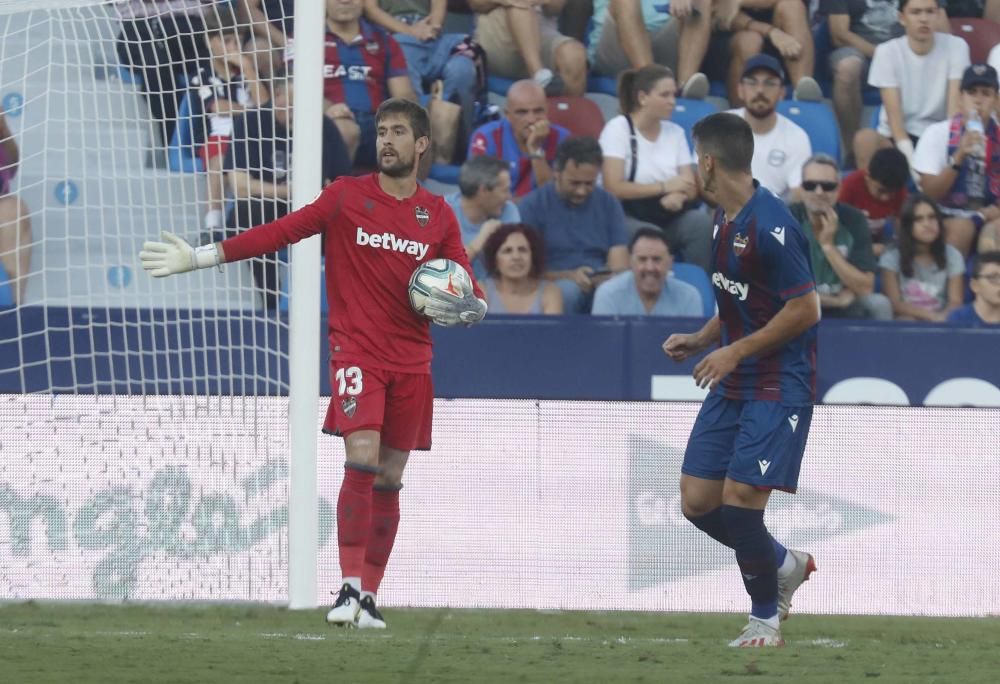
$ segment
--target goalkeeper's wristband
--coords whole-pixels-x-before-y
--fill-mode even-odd
[[[218,247],[215,243],[209,243],[211,244],[199,246],[193,249],[192,254],[192,266],[195,270],[200,269],[211,268],[217,266],[221,267],[221,260]]]
[[[488,310],[488,306],[486,301],[479,298],[475,298],[477,305],[475,311],[468,310],[461,313],[459,317],[462,322],[469,326],[479,322],[484,318]]]

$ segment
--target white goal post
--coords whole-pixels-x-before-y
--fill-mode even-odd
[[[21,287],[21,301],[6,307],[0,297],[0,451],[7,466],[0,468],[0,555],[8,566],[0,574],[0,600],[35,598],[105,600],[174,598],[287,602],[292,609],[317,606],[317,558],[321,509],[329,536],[329,504],[318,500],[316,464],[323,327],[320,237],[302,241],[273,263],[278,279],[263,286],[247,262],[155,282],[143,273],[137,256],[143,242],[168,229],[192,241],[224,235],[225,228],[207,232],[202,223],[214,176],[199,171],[196,145],[177,132],[202,114],[179,109],[168,140],[153,117],[151,84],[121,59],[122,25],[155,4],[123,0],[0,0],[0,100],[18,159],[0,155],[6,185],[0,185],[0,202],[17,208],[11,224],[30,228],[5,255],[26,255],[30,268],[0,275]],[[291,164],[291,209],[309,203],[321,189],[322,82],[324,2],[295,0],[296,63]],[[237,12],[243,34],[256,36],[253,59],[281,53],[281,46],[267,43],[267,31]],[[63,567],[94,567],[91,587],[69,585]],[[182,77],[159,84],[180,103],[189,102],[190,81]],[[273,415],[287,405],[288,440],[274,440]],[[51,435],[66,435],[66,425],[84,426],[72,451]],[[150,562],[159,566],[154,579],[144,579],[139,569]],[[140,51],[155,48],[156,36],[141,39]]]

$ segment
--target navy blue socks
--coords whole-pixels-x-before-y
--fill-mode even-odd
[[[777,612],[777,598],[778,594],[776,552],[776,544],[769,534],[764,523],[764,511],[728,505],[724,505],[717,511],[728,533],[729,545],[734,549],[747,592],[751,598],[752,603],[751,616],[763,619],[775,618]]]
[[[721,511],[721,507],[701,516],[686,516],[691,523],[717,541],[729,548],[733,548]],[[780,568],[784,562],[787,555],[787,549],[779,542],[772,537],[771,540],[775,553],[776,566]]]

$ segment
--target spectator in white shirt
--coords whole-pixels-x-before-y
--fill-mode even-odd
[[[869,71],[868,85],[879,88],[883,104],[877,130],[861,129],[854,139],[855,158],[859,168],[865,168],[876,149],[893,144],[905,154],[912,168],[914,148],[917,140],[930,124],[950,118],[958,111],[959,86],[963,71],[970,63],[969,45],[959,37],[934,32],[941,10],[936,0],[900,0],[900,20],[906,35],[882,43],[876,48]]]
[[[858,130],[863,110],[862,91],[875,50],[877,46],[900,35],[902,28],[898,22],[897,0],[819,0],[819,14],[826,15],[833,49],[828,56],[829,69],[833,78],[832,101],[841,134],[842,150],[852,149],[854,137]]]
[[[619,98],[622,114],[610,120],[601,132],[600,143],[604,157],[602,172],[604,188],[620,200],[633,230],[639,225],[650,224],[663,231],[674,252],[678,252],[684,261],[698,264],[708,270],[711,254],[711,220],[707,212],[694,208],[698,198],[691,153],[684,130],[669,120],[676,102],[677,86],[672,70],[660,65],[649,65],[640,69],[624,71],[619,79]]]
[[[747,106],[730,111],[748,121],[754,135],[754,151],[752,163],[753,176],[766,188],[776,195],[787,200],[801,185],[802,167],[812,154],[811,142],[805,131],[796,124],[776,111],[777,104],[785,95],[785,75],[781,64],[771,55],[759,54],[746,62],[739,85],[739,96]]]

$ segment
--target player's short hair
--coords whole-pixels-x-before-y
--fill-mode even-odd
[[[804,163],[802,167],[802,172],[804,173],[807,167],[813,164],[817,164],[826,165],[832,167],[839,177],[840,168],[838,162],[831,156],[825,153],[815,153],[808,158]]]
[[[639,106],[638,97],[640,92],[650,92],[656,83],[666,78],[675,78],[674,73],[669,67],[656,64],[651,64],[640,68],[625,70],[619,75],[617,90],[620,110],[625,114],[630,114],[637,110]]]
[[[231,4],[220,4],[216,3],[213,8],[205,11],[204,28],[204,34],[206,38],[210,38],[231,33],[239,36],[238,20]]]
[[[909,165],[905,154],[895,147],[889,147],[877,150],[871,157],[868,168],[868,176],[879,183],[891,192],[895,192],[903,188],[906,184],[910,175]]]
[[[629,254],[631,254],[635,245],[639,240],[644,238],[649,239],[660,240],[667,248],[669,254],[670,252],[670,245],[665,235],[662,230],[649,226],[642,226],[636,230],[629,240],[628,247]]]
[[[971,273],[971,278],[978,278],[982,273],[984,265],[993,264],[1000,266],[1000,251],[983,252],[974,258]]]
[[[497,186],[499,174],[504,171],[509,171],[508,163],[495,157],[486,155],[473,157],[464,162],[460,169],[458,181],[459,189],[463,197],[471,198],[477,194],[481,187],[491,191]]]
[[[898,11],[902,12],[908,4],[909,4],[910,0],[898,0]],[[936,4],[937,4],[939,8],[943,8],[947,6],[944,0],[937,0]]]
[[[751,169],[754,147],[753,132],[749,125],[742,117],[726,112],[721,112],[707,116],[696,123],[691,134],[698,148],[704,153],[713,157],[723,169],[730,171],[752,173]]]
[[[531,267],[529,275],[537,279],[544,271],[545,264],[544,243],[540,234],[535,228],[522,223],[513,224],[503,224],[487,238],[482,251],[486,271],[491,276],[498,276],[497,263],[497,252],[511,234],[520,233],[524,235],[531,249]]]
[[[375,114],[376,127],[386,116],[401,116],[407,119],[409,125],[414,135],[414,140],[424,137],[430,138],[430,126],[429,117],[426,109],[419,104],[403,98],[390,98],[383,101],[379,106]]]
[[[586,136],[574,136],[566,139],[558,146],[553,166],[556,171],[563,171],[569,161],[573,161],[576,165],[591,164],[600,168],[603,162],[603,153],[599,143],[596,139]]]

